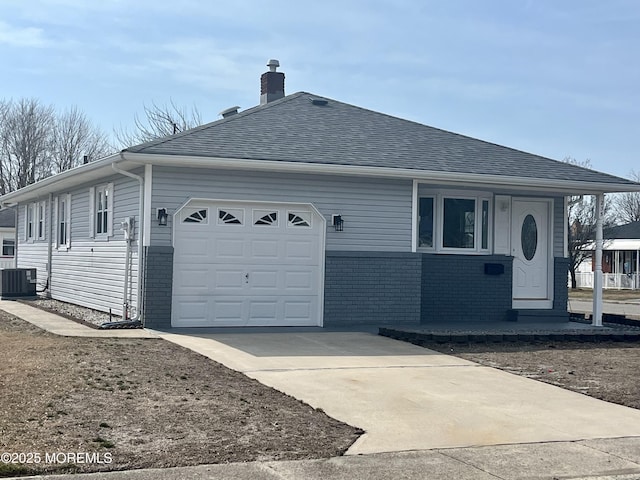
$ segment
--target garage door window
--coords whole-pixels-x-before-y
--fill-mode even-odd
[[[226,224],[237,225],[242,225],[243,223],[244,210],[240,209],[218,209],[218,224],[222,225]]]
[[[276,211],[254,210],[253,214],[254,220],[254,225],[259,226],[278,226],[278,212]]]
[[[194,212],[187,216],[183,221],[185,223],[204,223],[204,224],[208,223],[207,218],[207,209],[202,209]]]
[[[288,226],[295,227],[311,227],[311,215],[306,212],[288,212]]]

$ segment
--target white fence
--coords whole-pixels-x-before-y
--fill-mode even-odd
[[[603,288],[608,289],[640,289],[640,274],[617,274],[603,273]],[[584,272],[580,273],[576,273],[577,288],[593,288],[593,272]]]

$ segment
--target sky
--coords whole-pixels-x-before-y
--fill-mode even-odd
[[[243,110],[259,104],[259,78],[271,58],[280,60],[287,94],[304,91],[558,160],[571,156],[579,161],[590,160],[594,169],[625,177],[640,167],[640,3],[636,0],[359,0],[292,1],[116,0],[0,0],[0,99],[35,98],[60,110],[76,106],[109,135],[117,128],[129,128],[145,105],[169,103],[197,108],[206,122],[217,120],[221,111],[236,104]]]

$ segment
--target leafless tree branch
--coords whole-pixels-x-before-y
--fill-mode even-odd
[[[172,99],[168,104],[160,105],[154,102],[150,106],[144,105],[144,114],[142,118],[136,114],[134,121],[133,131],[123,127],[114,130],[114,134],[117,141],[122,148],[147,142],[159,138],[179,133],[202,124],[202,119],[200,113],[195,106],[190,109],[176,105]]]

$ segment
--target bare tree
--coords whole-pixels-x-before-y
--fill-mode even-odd
[[[109,144],[107,135],[89,121],[84,113],[74,106],[55,117],[51,134],[51,173],[57,173],[72,168],[81,164],[85,155],[91,161],[106,156],[114,150]]]
[[[640,192],[628,192],[626,193],[618,194],[615,199],[615,204],[616,212],[619,222],[623,224],[640,221]],[[629,177],[632,180],[640,183],[640,171],[632,170]]]
[[[569,198],[568,217],[568,242],[569,268],[571,279],[571,289],[577,288],[576,271],[580,264],[592,255],[591,247],[596,237],[596,203],[593,196],[573,196]],[[610,197],[605,197],[603,224],[604,228],[615,225],[615,217],[612,213],[612,207],[613,203]],[[591,168],[591,160],[579,161],[568,156],[564,161],[585,168]]]
[[[48,165],[50,146],[50,133],[54,118],[54,107],[42,105],[37,99],[28,99],[24,98],[14,102],[5,102],[2,111],[2,123],[0,127],[0,195],[30,184],[46,176],[50,170]]]
[[[190,109],[178,106],[171,100],[169,104],[159,105],[153,102],[151,106],[144,105],[144,115],[142,119],[136,114],[134,121],[134,127],[132,131],[122,127],[114,131],[117,142],[124,148],[181,132],[202,124],[202,119],[200,113],[195,106]]]

